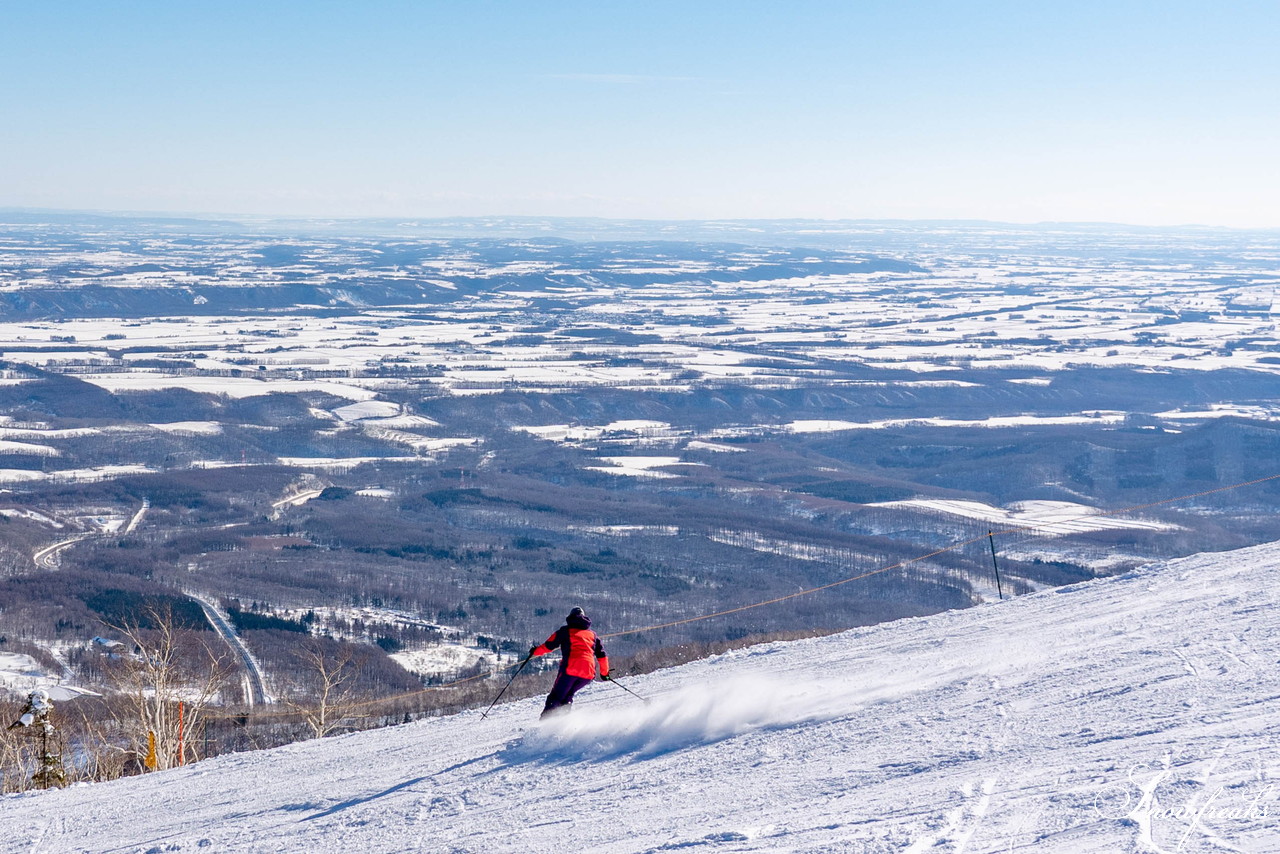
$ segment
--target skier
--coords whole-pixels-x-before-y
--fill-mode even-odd
[[[546,642],[530,649],[529,658],[537,657],[559,648],[562,654],[559,674],[547,699],[541,717],[545,718],[562,708],[567,711],[576,693],[595,678],[598,668],[601,679],[606,681],[610,680],[608,661],[605,651],[597,635],[590,628],[591,622],[581,607],[574,607],[566,618],[566,623],[548,638]]]

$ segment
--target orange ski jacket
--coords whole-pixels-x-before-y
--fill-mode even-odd
[[[601,641],[592,630],[585,628],[575,628],[565,625],[552,634],[544,643],[531,650],[534,657],[544,655],[558,648],[563,652],[560,667],[560,673],[587,679],[594,679],[597,674],[597,661],[599,666],[599,675],[603,677],[609,674],[608,660]]]

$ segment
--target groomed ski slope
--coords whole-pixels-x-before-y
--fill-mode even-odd
[[[105,784],[0,798],[0,850],[16,852],[486,852],[973,852],[1280,851],[1280,614],[1280,543],[1240,551],[1201,555],[1130,574],[965,610],[805,641],[750,648],[627,682],[654,701],[647,706],[607,683],[588,687],[570,718],[539,726],[537,700],[500,706],[484,721],[478,712],[203,762],[183,769]]]

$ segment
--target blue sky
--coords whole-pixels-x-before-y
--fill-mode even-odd
[[[171,2],[65,2],[0,4],[0,206],[338,216],[565,215],[665,218],[779,217],[1058,220],[1280,227],[1280,2],[812,2],[808,0],[591,2]]]

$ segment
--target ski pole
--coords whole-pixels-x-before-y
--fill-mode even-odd
[[[615,678],[617,677],[610,676],[606,681],[610,682],[640,700],[647,705],[650,703],[650,700],[638,694],[624,685]]]
[[[498,694],[490,705],[482,715],[482,719],[486,719],[488,714],[496,704],[501,697],[511,685],[516,677],[532,659],[531,655],[521,662],[519,666],[508,682]]]

